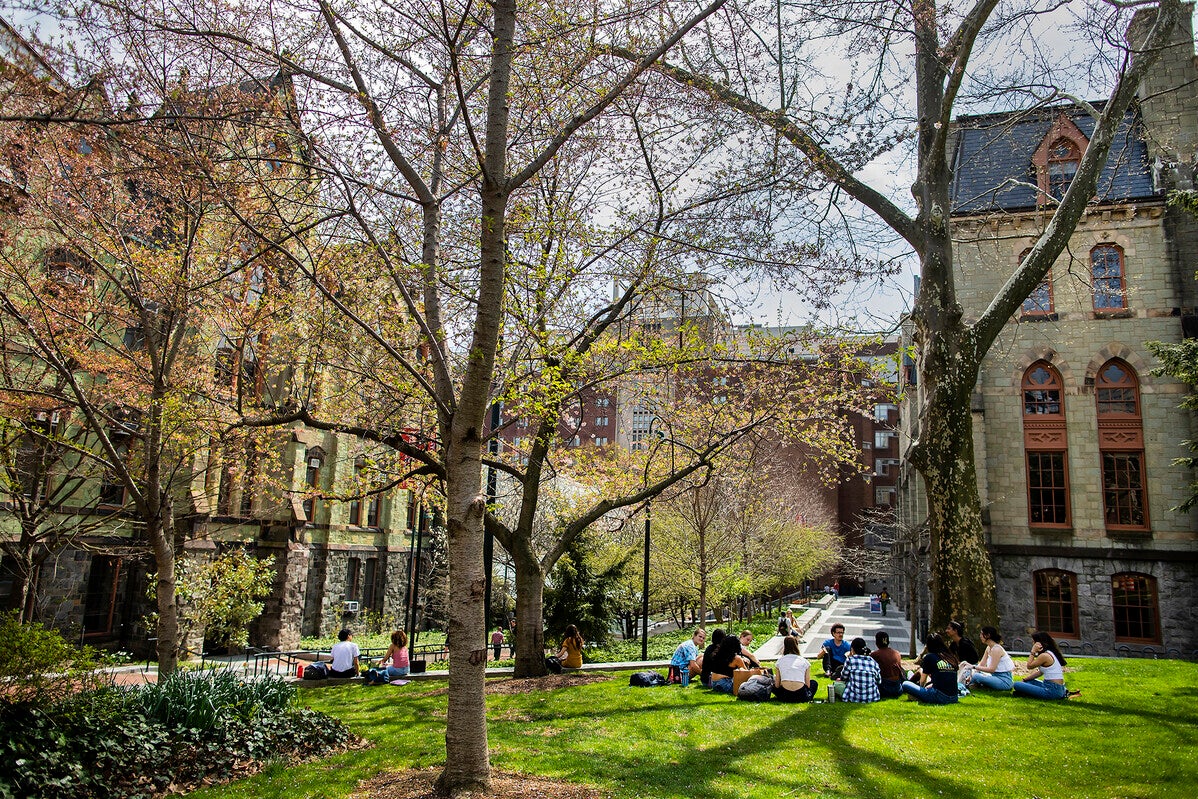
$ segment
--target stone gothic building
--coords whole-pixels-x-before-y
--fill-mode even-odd
[[[1117,133],[1095,197],[1047,278],[1025,301],[984,360],[973,399],[975,450],[987,538],[994,565],[1002,627],[1008,638],[1030,646],[1028,632],[1038,628],[1066,641],[1068,649],[1103,654],[1145,650],[1190,656],[1198,649],[1195,585],[1198,577],[1198,514],[1173,510],[1189,495],[1193,473],[1172,463],[1195,433],[1193,414],[1177,407],[1190,388],[1170,378],[1152,375],[1157,364],[1144,342],[1173,343],[1198,334],[1198,221],[1166,202],[1172,189],[1193,189],[1198,158],[1198,70],[1188,9],[1171,46],[1164,51]],[[956,281],[966,317],[977,318],[1035,241],[1076,170],[1094,123],[1079,107],[1069,106],[959,118],[952,151]],[[908,521],[918,522],[924,512],[913,471],[906,469],[902,504]]]

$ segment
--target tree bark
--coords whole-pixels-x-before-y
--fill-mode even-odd
[[[545,580],[543,571],[535,558],[514,554],[515,570],[517,627],[517,645],[514,676],[518,678],[531,678],[546,675],[544,651],[543,595]]]
[[[157,639],[158,674],[160,678],[171,675],[177,668],[179,655],[179,626],[178,605],[176,599],[176,574],[174,526],[170,500],[164,496],[156,516],[152,516],[147,526],[147,533],[157,566],[156,593],[156,603],[158,614]]]

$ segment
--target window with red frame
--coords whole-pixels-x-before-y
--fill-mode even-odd
[[[1116,640],[1143,643],[1160,643],[1158,602],[1155,578],[1147,575],[1131,573],[1120,573],[1112,576],[1112,599]]]
[[[1058,636],[1075,637],[1078,633],[1076,575],[1071,572],[1055,569],[1044,569],[1033,573],[1035,597],[1035,619],[1037,629]]]
[[[1043,360],[1031,365],[1026,371],[1022,382],[1024,439],[1029,526],[1065,528],[1070,525],[1070,504],[1067,459],[1067,439],[1060,373]]]
[[[1112,359],[1100,369],[1095,381],[1095,391],[1105,522],[1107,529],[1147,529],[1148,522],[1143,434],[1138,395],[1138,379],[1134,370],[1124,360]]]

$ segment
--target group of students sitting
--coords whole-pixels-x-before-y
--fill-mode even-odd
[[[837,682],[837,695],[849,702],[871,702],[906,694],[922,702],[933,704],[952,704],[972,688],[982,688],[1042,699],[1065,699],[1069,693],[1065,685],[1063,667],[1066,662],[1052,636],[1044,631],[1032,634],[1033,644],[1026,665],[1030,673],[1020,682],[1014,680],[1015,663],[1002,645],[1002,636],[994,626],[981,627],[981,638],[986,650],[981,655],[972,641],[964,635],[964,624],[951,620],[943,634],[931,633],[925,639],[925,647],[918,659],[918,668],[909,675],[903,670],[900,653],[890,647],[888,633],[878,632],[874,638],[878,648],[870,652],[863,638],[855,638],[850,645],[844,642],[844,625],[833,624],[831,638],[824,642],[820,652],[825,672]]]
[[[882,630],[875,634],[876,648],[871,652],[863,638],[844,642],[845,625],[833,624],[832,637],[824,642],[820,652],[825,674],[834,681],[836,696],[846,702],[865,703],[906,695],[929,704],[951,704],[971,688],[986,688],[1041,699],[1064,699],[1068,694],[1062,669],[1066,662],[1051,634],[1039,632],[1032,635],[1033,645],[1027,661],[1028,675],[1020,682],[1014,680],[1015,663],[1002,645],[1002,636],[993,625],[980,628],[985,651],[981,656],[972,641],[964,635],[964,625],[953,620],[943,633],[929,633],[915,671],[909,674],[903,669],[901,653],[889,646],[889,635]],[[712,644],[704,649],[706,631],[699,629],[677,648],[671,660],[669,682],[683,682],[682,673],[698,676],[703,685],[717,692],[732,693],[740,681],[767,683],[774,698],[786,702],[808,702],[815,698],[820,684],[812,678],[810,663],[800,655],[799,638],[788,634],[783,641],[783,653],[771,671],[763,669],[748,647],[754,636],[747,630],[735,637],[718,629],[712,632]]]

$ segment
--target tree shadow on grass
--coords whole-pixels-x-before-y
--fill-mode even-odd
[[[710,799],[740,799],[751,786],[753,796],[829,794],[857,796],[883,796],[892,792],[894,784],[882,785],[874,775],[885,774],[891,783],[899,781],[925,795],[946,795],[961,799],[979,799],[979,795],[969,783],[936,771],[933,765],[918,764],[854,744],[846,734],[846,723],[853,712],[868,712],[866,708],[821,705],[799,706],[772,703],[759,710],[785,713],[769,724],[735,736],[737,717],[729,715],[724,722],[731,734],[726,739],[695,745],[682,731],[677,742],[627,740],[621,749],[586,759],[587,741],[561,747],[550,746],[537,754],[538,772],[568,774],[572,779],[628,786],[642,796],[698,795]],[[656,704],[603,710],[592,706],[576,708],[565,714],[547,713],[536,721],[626,725],[617,718],[672,709]],[[730,711],[754,712],[759,706],[728,707],[734,700],[711,693],[710,698],[673,708],[694,722],[693,713],[719,704]],[[829,765],[823,777],[816,769],[794,768],[782,744],[798,749],[808,744],[818,761]],[[582,774],[577,770],[580,756],[595,765]],[[778,763],[777,769],[763,772],[761,764]],[[794,718],[798,714],[819,714],[819,718]],[[710,721],[699,715],[698,722]]]

